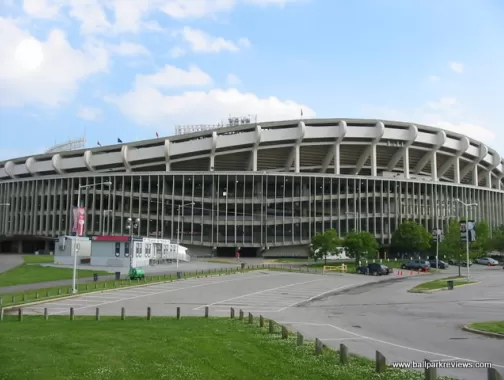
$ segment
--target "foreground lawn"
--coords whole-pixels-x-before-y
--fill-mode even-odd
[[[410,288],[410,292],[423,292],[442,289],[447,289],[447,280],[454,280],[454,287],[468,284],[475,283],[471,281],[468,282],[465,277],[456,277],[451,277],[430,281],[420,284],[411,289]]]
[[[47,322],[37,317],[25,318],[24,322],[17,322],[9,318],[0,323],[0,362],[2,366],[2,378],[13,380],[65,380],[69,379],[116,380],[158,379],[181,380],[253,380],[264,379],[287,380],[319,380],[323,379],[356,380],[388,379],[395,380],[419,380],[424,378],[424,373],[391,369],[379,375],[374,372],[374,362],[352,356],[348,365],[338,365],[334,353],[328,350],[320,356],[315,356],[313,344],[307,343],[297,349],[294,337],[284,340],[280,339],[279,328],[275,334],[268,334],[266,328],[260,329],[256,323],[249,325],[240,320],[191,318],[178,320],[171,318],[154,318],[150,321],[138,318],[128,318],[124,321],[109,318],[98,321],[79,316],[74,322],[64,317],[51,317]]]
[[[503,334],[504,336],[504,321],[495,321],[493,322],[483,322],[473,323],[469,325],[469,327],[478,330],[480,330],[493,333]]]
[[[38,264],[52,262],[52,257],[43,255],[31,255],[29,256],[23,256],[24,264],[9,270],[0,274],[0,287],[28,284],[51,281],[62,280],[68,280],[72,279],[73,270],[70,268],[65,268],[45,267]],[[78,277],[92,277],[94,273],[98,273],[100,275],[110,275],[110,273],[104,271],[78,270]]]

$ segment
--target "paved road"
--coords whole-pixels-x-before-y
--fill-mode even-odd
[[[474,279],[482,281],[480,285],[472,285],[430,294],[408,294],[406,290],[420,282],[422,278],[411,278],[405,282],[376,285],[320,300],[298,308],[288,316],[282,314],[283,322],[292,322],[292,326],[312,337],[319,337],[329,345],[337,346],[341,343],[345,343],[350,351],[367,356],[373,357],[375,350],[379,350],[391,361],[420,361],[424,359],[450,361],[468,360],[490,362],[502,373],[504,373],[504,360],[503,341],[462,331],[460,327],[471,322],[480,321],[502,320],[504,315],[504,272],[501,267],[491,270],[474,270]],[[485,370],[461,369],[456,370],[440,369],[439,374],[466,380],[479,380],[485,378]]]
[[[7,254],[0,254],[0,273],[11,269],[22,264],[23,263],[23,259],[21,255]]]

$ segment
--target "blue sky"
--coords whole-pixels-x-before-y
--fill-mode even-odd
[[[499,0],[408,0],[360,0],[356,1],[316,0],[0,0],[0,160],[40,152],[54,144],[85,135],[89,146],[114,144],[120,137],[124,142],[172,134],[175,124],[214,124],[230,116],[257,115],[259,121],[297,119],[302,108],[306,117],[354,117],[391,119],[439,126],[465,134],[484,142],[504,155],[504,117],[501,109],[504,102],[504,48],[504,3]]]

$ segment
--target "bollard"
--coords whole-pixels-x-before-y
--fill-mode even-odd
[[[96,315],[96,321],[99,321],[100,319],[100,312],[99,308],[96,308],[96,312],[95,317]]]
[[[14,296],[12,296],[12,303],[15,303],[16,301],[16,297]]]
[[[39,292],[36,292],[36,299],[39,299],[40,297],[40,296]]]
[[[176,318],[179,320],[181,318],[180,307],[177,307],[176,312]]]
[[[74,309],[72,306],[70,309],[70,320],[73,321],[74,319]]]
[[[269,320],[269,333],[272,334],[274,333],[274,322],[273,320]]]
[[[437,378],[437,373],[436,368],[432,367],[427,367],[427,365],[424,371],[425,380],[436,380]],[[431,362],[428,360],[423,361],[427,364]]]
[[[3,308],[0,308],[0,321],[3,321],[4,317],[4,312]]]
[[[235,312],[234,308],[230,308],[230,318],[233,319],[235,318]]]
[[[3,297],[0,296],[0,306],[2,306],[3,302]]]
[[[123,306],[121,309],[121,320],[125,320],[126,315],[125,313],[125,309]]]
[[[315,340],[315,353],[316,355],[320,355],[322,352],[323,345],[321,341],[317,338]]]
[[[58,295],[61,295],[61,288],[58,288]]]
[[[288,337],[288,331],[286,327],[285,326],[281,326],[281,335],[282,339],[287,339]]]
[[[48,309],[46,308],[44,308],[44,320],[48,320],[49,318]]]
[[[26,294],[23,293],[22,300],[24,303],[26,300]]]
[[[209,316],[209,308],[207,305],[205,308],[205,318],[208,318]]]
[[[253,324],[253,316],[250,312],[248,315],[248,322],[249,324]]]
[[[377,373],[383,373],[386,369],[386,358],[378,351],[376,351],[375,368]]]
[[[147,307],[147,320],[151,320],[151,307]]]
[[[499,372],[494,368],[488,368],[487,371],[487,376],[488,380],[502,380],[503,378]]]
[[[302,334],[299,332],[297,332],[297,336],[296,343],[297,346],[302,346],[304,342],[304,338]]]
[[[244,318],[244,314],[243,310],[240,309],[239,314],[239,320],[243,320]]]
[[[262,315],[259,317],[259,324],[262,329],[264,326],[264,319]]]
[[[340,344],[339,357],[340,355],[340,363],[343,364],[347,364],[348,362],[348,347],[345,345],[344,344]]]
[[[104,289],[107,289],[107,283],[104,283]]]
[[[85,290],[88,291],[89,289],[89,287],[87,283],[85,286]]]
[[[46,294],[46,295],[44,296],[49,297],[49,292],[47,289]]]
[[[24,309],[20,308],[18,310],[18,320],[21,321],[23,320],[23,310]]]

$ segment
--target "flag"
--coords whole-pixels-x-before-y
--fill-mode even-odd
[[[301,108],[301,117],[303,117],[303,110]]]
[[[97,140],[97,145],[101,147],[102,146],[100,142],[98,141]]]
[[[155,133],[157,138],[159,138],[159,135],[157,131],[156,133]]]
[[[123,143],[123,141],[119,138],[117,138],[117,142],[119,143]]]

